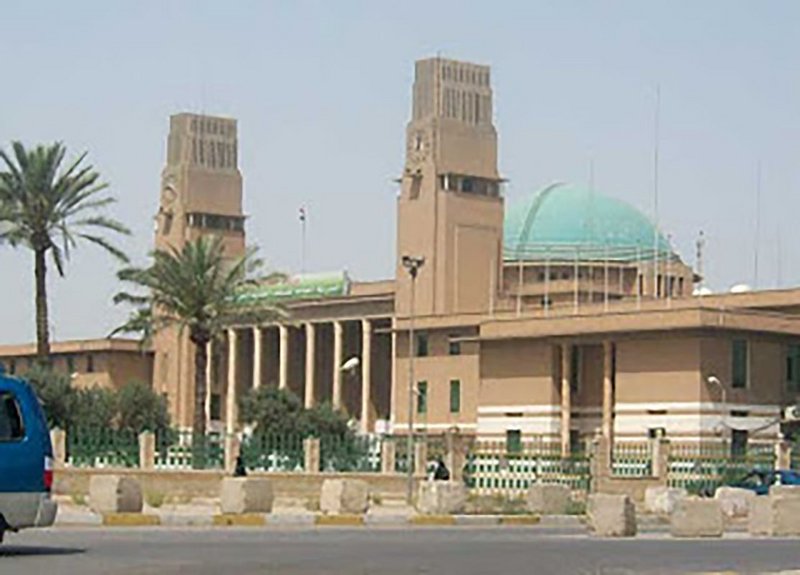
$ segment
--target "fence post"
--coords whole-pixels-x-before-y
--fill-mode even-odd
[[[448,430],[445,434],[445,442],[446,448],[445,463],[450,472],[450,476],[451,480],[461,482],[463,479],[463,470],[465,461],[464,444],[463,438],[457,430]]]
[[[427,463],[428,459],[427,450],[427,442],[422,441],[415,444],[413,458],[414,456],[414,476],[418,478],[425,478],[427,474]]]
[[[304,471],[307,473],[320,473],[320,439],[311,437],[303,440],[304,460]]]
[[[144,431],[138,435],[139,453],[139,469],[152,470],[155,466],[155,433],[148,431]]]
[[[394,439],[383,438],[381,444],[381,474],[394,474],[396,469],[396,445]]]
[[[666,484],[669,466],[669,459],[671,447],[670,441],[662,437],[654,439],[652,446],[652,471],[653,477],[661,480]]]
[[[236,467],[236,461],[240,453],[240,439],[234,434],[226,434],[224,442],[224,469],[226,474],[232,474]]]
[[[66,450],[66,432],[59,428],[53,428],[50,432],[51,442],[53,450],[53,462],[55,468],[60,468],[65,466],[67,457]]]
[[[775,469],[791,469],[791,465],[792,447],[790,442],[781,437],[775,445]]]
[[[611,470],[611,456],[609,450],[608,439],[598,434],[592,442],[593,447],[591,457],[591,483],[592,491],[597,492],[602,492]]]

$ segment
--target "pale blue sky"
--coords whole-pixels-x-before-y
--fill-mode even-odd
[[[318,270],[348,269],[358,279],[389,277],[394,269],[395,178],[401,169],[414,59],[437,54],[490,64],[493,70],[501,171],[510,181],[507,196],[511,202],[557,179],[585,183],[593,159],[596,189],[652,210],[654,86],[661,85],[661,223],[687,261],[694,261],[694,239],[701,228],[707,235],[707,270],[711,286],[723,290],[738,282],[753,282],[756,163],[763,165],[760,286],[800,284],[800,225],[800,7],[800,1],[693,1],[359,2],[220,2],[154,0],[43,2],[5,2],[0,21],[0,146],[15,138],[30,143],[63,140],[75,152],[86,149],[120,201],[114,213],[136,232],[123,246],[141,262],[150,246],[170,112],[186,110],[238,117],[249,238],[275,268],[297,270],[300,258],[298,206],[309,206],[309,267]],[[90,246],[75,253],[66,280],[51,278],[52,318],[56,339],[102,336],[125,315],[111,306],[116,263]],[[33,336],[31,255],[0,247],[0,343],[29,341]]]

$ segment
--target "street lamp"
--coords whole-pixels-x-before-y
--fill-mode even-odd
[[[414,335],[415,293],[416,280],[420,269],[424,266],[425,258],[420,256],[403,255],[401,260],[403,266],[409,274],[411,281],[409,317],[409,326],[408,359],[409,369],[408,392],[408,424],[407,447],[407,502],[411,504],[413,497],[413,417],[414,391]]]

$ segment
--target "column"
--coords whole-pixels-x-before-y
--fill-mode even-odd
[[[258,389],[261,385],[262,377],[263,331],[259,326],[255,326],[253,329],[254,356],[253,361],[253,389]]]
[[[314,406],[315,376],[315,328],[314,324],[309,322],[305,324],[306,336],[306,351],[305,374],[305,386],[304,403],[306,408],[310,408]]]
[[[372,327],[369,320],[365,319],[362,322],[362,357],[361,365],[362,369],[361,418],[361,432],[365,434],[370,432],[370,423],[369,421],[371,401],[371,358],[372,336]]]
[[[609,341],[605,341],[603,345],[603,384],[602,407],[602,433],[608,449],[613,449],[613,424],[614,402],[613,377],[613,362],[614,348],[613,343]]]
[[[234,433],[236,426],[236,416],[237,408],[236,385],[237,364],[238,346],[238,334],[235,329],[228,329],[228,373],[226,403],[226,433],[230,434]]]
[[[570,438],[571,416],[571,389],[570,385],[572,364],[571,359],[572,347],[568,344],[561,344],[561,449],[562,457],[566,457],[570,455]]]
[[[334,409],[340,409],[342,402],[342,374],[343,352],[343,325],[341,321],[333,321],[334,335],[333,368],[333,378],[332,401]]]
[[[213,372],[212,360],[213,356],[213,341],[209,341],[206,345],[206,350],[207,358],[205,379],[206,381],[205,405],[206,427],[208,429],[211,419],[211,402],[213,378],[212,376]]]
[[[279,324],[279,389],[288,389],[289,350],[289,333],[287,325]]]

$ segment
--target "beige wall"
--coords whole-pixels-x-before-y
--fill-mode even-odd
[[[476,423],[479,389],[479,363],[478,344],[473,342],[465,342],[461,344],[461,355],[449,356],[449,336],[453,334],[464,333],[455,328],[451,330],[434,330],[426,332],[429,338],[429,357],[415,357],[415,382],[426,381],[428,388],[428,414],[418,414],[416,410],[416,399],[414,403],[414,422],[421,425],[427,423],[431,429],[441,431],[450,426],[459,426],[468,432],[473,431]],[[407,425],[408,387],[408,333],[402,333],[397,336],[396,384],[395,393],[394,420],[395,430],[402,433]],[[459,380],[461,388],[461,410],[457,413],[450,413],[450,380]]]
[[[480,407],[519,405],[557,405],[559,401],[557,358],[552,344],[533,340],[510,340],[495,342],[485,342],[481,344],[481,363]]]

